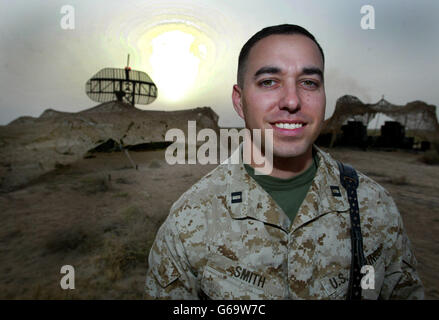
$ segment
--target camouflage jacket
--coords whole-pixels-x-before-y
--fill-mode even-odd
[[[284,212],[264,190],[247,173],[242,164],[221,164],[189,189],[173,205],[169,215],[157,234],[149,256],[149,267],[146,278],[145,297],[149,299],[197,299],[205,297],[213,299],[345,299],[348,289],[351,258],[351,248],[349,204],[345,189],[341,186],[337,164],[328,154],[316,148],[320,161],[315,178],[292,224]],[[411,248],[410,242],[404,230],[401,217],[393,200],[386,190],[368,177],[358,172],[359,179],[358,196],[364,252],[367,264],[374,266],[374,289],[362,290],[362,298],[367,299],[424,299],[424,290],[416,269],[417,263]],[[334,187],[340,191],[334,194]]]

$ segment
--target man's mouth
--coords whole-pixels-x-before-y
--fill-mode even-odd
[[[277,121],[279,122],[272,123],[272,125],[280,129],[284,129],[293,130],[301,128],[306,125],[306,123],[299,121],[287,122]]]

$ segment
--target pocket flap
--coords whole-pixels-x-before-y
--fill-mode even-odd
[[[152,267],[152,272],[154,276],[161,286],[164,288],[168,286],[173,282],[178,279],[181,275],[174,263],[170,259],[165,257],[165,258],[161,259],[160,263],[159,264],[155,264],[153,268]]]

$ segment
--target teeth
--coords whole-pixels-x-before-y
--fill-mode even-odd
[[[279,128],[286,129],[296,129],[301,127],[304,125],[301,123],[275,123],[275,126]]]

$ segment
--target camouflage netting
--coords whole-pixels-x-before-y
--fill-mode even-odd
[[[366,127],[373,120],[378,113],[382,113],[400,123],[405,127],[406,131],[418,136],[425,140],[433,142],[439,141],[439,126],[436,114],[436,106],[427,104],[421,101],[413,101],[403,106],[391,104],[383,98],[375,104],[365,104],[355,96],[345,95],[338,99],[336,105],[335,110],[331,118],[327,119],[324,123],[322,134],[332,133],[334,136],[341,132],[341,128],[348,120],[361,121]]]

